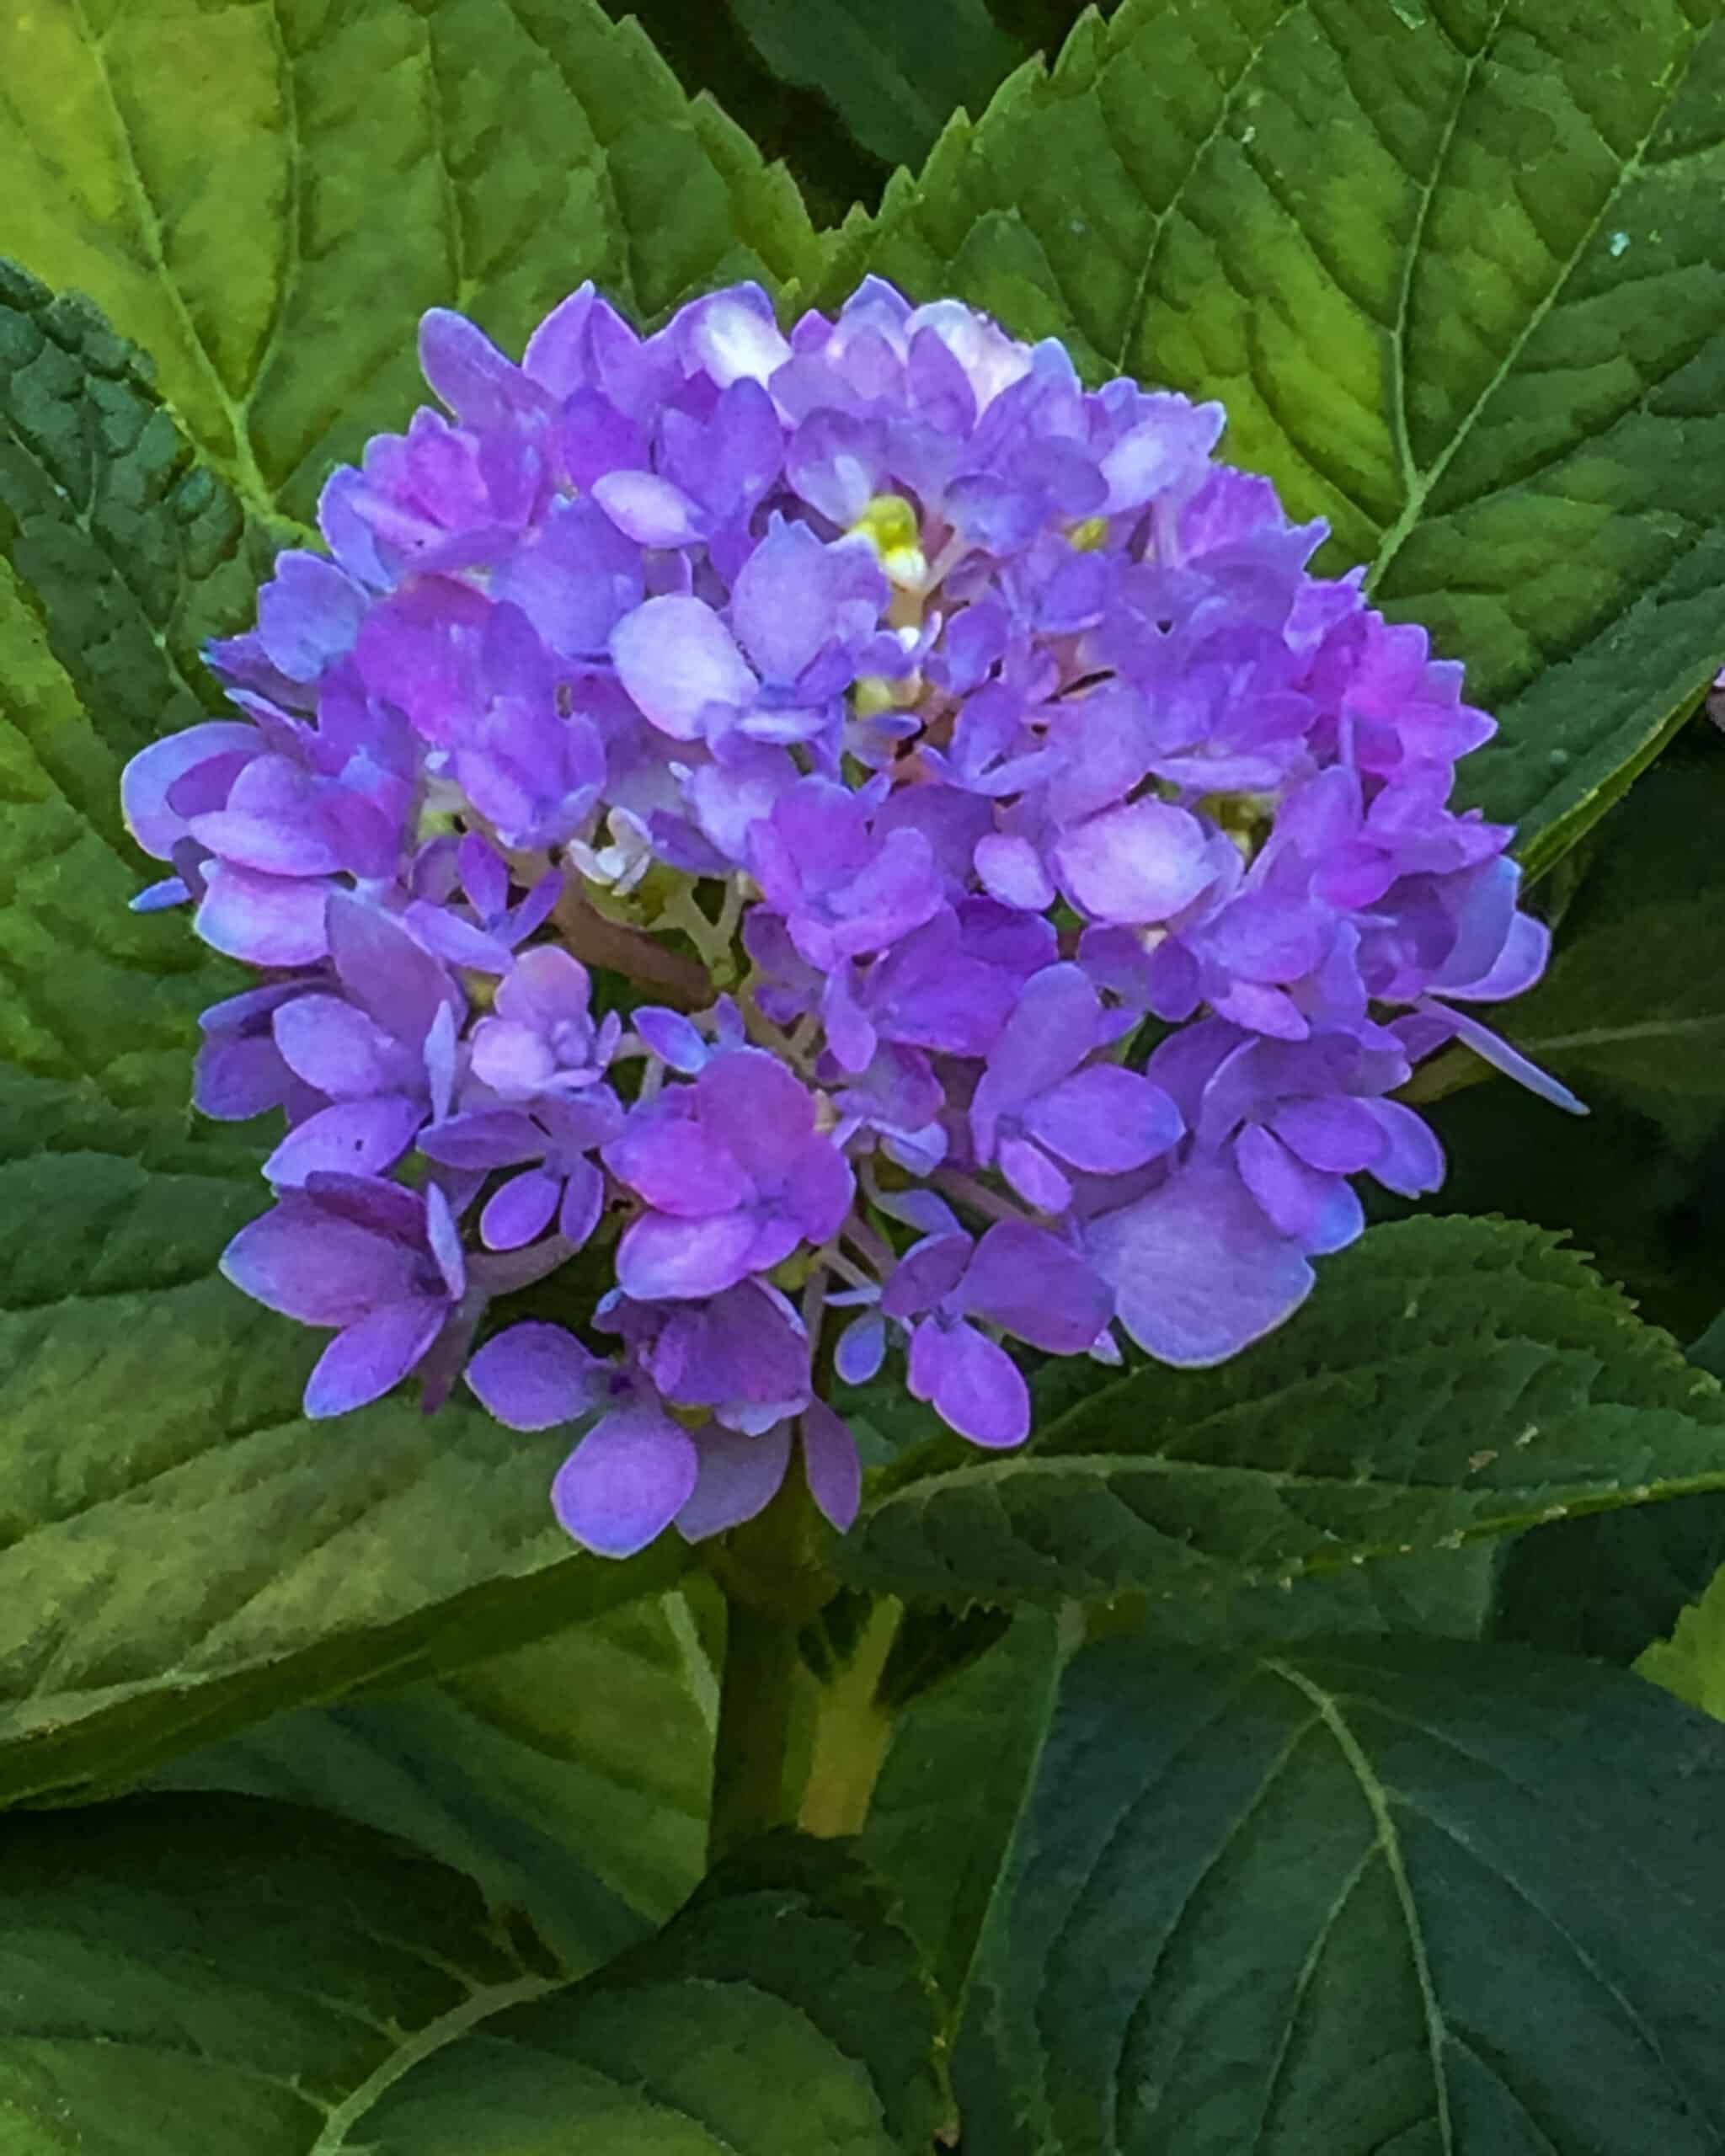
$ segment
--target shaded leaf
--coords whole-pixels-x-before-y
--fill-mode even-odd
[[[569,1993],[494,2021],[468,2044],[439,2054],[387,2094],[365,2122],[365,2147],[378,2156],[543,2156],[591,2143],[617,2156],[883,2156],[927,2148],[941,2112],[934,2066],[935,2004],[907,1937],[889,1921],[884,1897],[859,1865],[830,1846],[784,1836],[741,1854],[713,1875],[669,1929]]]
[[[76,1817],[42,1815],[15,1822],[0,1860],[8,1921],[0,1944],[0,2106],[17,2156],[183,2156],[191,2148],[259,2156],[522,2156],[586,2145],[634,2156],[880,2156],[925,2144],[935,2111],[933,2003],[907,1941],[854,1861],[790,1839],[711,1878],[667,1929],[580,1985],[521,1917],[494,1916],[460,1875],[407,1855],[391,1838],[297,1808],[242,1798],[133,1801]]]
[[[403,1679],[502,1650],[665,1582],[681,1561],[668,1545],[624,1566],[574,1553],[552,1517],[547,1493],[567,1437],[520,1437],[458,1401],[430,1419],[411,1401],[385,1402],[334,1425],[303,1421],[299,1393],[321,1341],[239,1297],[212,1269],[223,1242],[258,1203],[252,1188],[226,1176],[156,1173],[107,1155],[38,1155],[0,1169],[0,1218],[34,1226],[0,1239],[0,1800],[114,1785],[168,1756],[277,1710],[329,1695],[387,1669]]]
[[[828,286],[833,297],[866,265],[927,298],[950,291],[996,312],[1019,334],[1063,336],[1096,377],[1118,371],[1226,402],[1230,457],[1275,478],[1293,512],[1330,518],[1330,566],[1362,561],[1386,611],[1427,626],[1441,652],[1466,661],[1470,696],[1500,718],[1502,735],[1464,768],[1467,797],[1521,827],[1523,852],[1536,866],[1552,860],[1658,748],[1725,657],[1725,521],[1710,474],[1725,444],[1725,237],[1714,208],[1725,163],[1725,38],[1716,0],[1445,0],[1413,14],[1377,0],[1130,0],[1111,21],[1082,20],[1053,68],[1020,70],[976,124],[956,117],[916,179],[895,179],[875,220],[850,227]]]
[[[1706,2006],[1725,1941],[1725,1913],[1704,1865],[1725,1786],[1725,1735],[1632,1677],[1514,1649],[1402,1641],[1251,1657],[1161,1655],[1124,1645],[1089,1649],[1069,1667],[1033,1801],[985,1948],[986,2053],[1008,2076],[1004,2088],[959,2082],[968,2123],[991,2119],[990,2156],[1219,2156],[1468,2151],[1468,2156],[1692,2156],[1716,2149],[1725,2126],[1725,2073]]]
[[[686,1595],[672,1591],[585,1620],[511,1654],[470,1665],[442,1679],[279,1716],[226,1742],[175,1760],[152,1780],[157,1787],[229,1790],[306,1803],[395,1834],[478,1881],[492,1903],[521,1907],[572,1968],[595,1967],[671,1914],[699,1880],[702,1863],[718,1683]]]
[[[1514,1224],[1434,1219],[1381,1227],[1332,1261],[1310,1303],[1277,1332],[1217,1369],[1188,1372],[1141,1366],[1092,1391],[1020,1453],[950,1465],[951,1448],[936,1449],[919,1479],[911,1460],[889,1475],[839,1556],[853,1582],[896,1590],[1000,1598],[1107,1595],[1130,1587],[1187,1594],[1207,1581],[1216,1592],[1508,1531],[1553,1516],[1725,1486],[1725,1400],[1664,1335],[1637,1322],[1627,1304],[1546,1235]]]
[[[567,1974],[527,1927],[499,1922],[467,1880],[410,1855],[389,1838],[291,1806],[238,1799],[156,1798],[130,1801],[86,1814],[21,1817],[9,1822],[0,1858],[7,1922],[0,1938],[0,2108],[9,2156],[184,2156],[192,2149],[263,2156],[337,2156],[374,2096],[418,2059],[467,2036],[489,2017],[558,1987]]]
[[[1716,1552],[1714,1569],[1706,1588],[1669,1623],[1669,1638],[1658,1637],[1647,1642],[1634,1665],[1637,1673],[1692,1706],[1720,1720],[1725,1720],[1725,1549]]]
[[[593,0],[375,0],[333,9],[322,0],[243,0],[214,13],[198,0],[95,9],[74,0],[47,0],[0,22],[0,248],[52,284],[84,291],[156,359],[162,388],[204,455],[251,500],[307,520],[323,476],[380,428],[399,428],[421,398],[412,325],[427,306],[455,305],[516,349],[534,322],[587,276],[632,313],[655,317],[697,290],[746,275],[786,284],[812,274],[820,251],[793,181],[764,164],[745,134],[706,99],[690,103],[636,24],[611,22]]]

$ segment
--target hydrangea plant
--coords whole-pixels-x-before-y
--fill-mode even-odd
[[[646,31],[585,0],[42,0],[1,20],[0,549],[0,2156],[1698,2156],[1721,2148],[1725,1456],[1722,1083],[1725,654],[1725,29],[1717,2],[1124,0],[1103,20],[1058,0],[641,5]]]
[[[257,627],[209,653],[237,712],[155,742],[126,771],[128,827],[173,873],[138,903],[195,903],[197,934],[264,977],[205,1013],[195,1099],[220,1118],[284,1109],[289,1131],[264,1166],[277,1203],[228,1246],[227,1278],[286,1317],[334,1331],[304,1395],[314,1418],[364,1406],[417,1368],[434,1406],[459,1378],[510,1428],[586,1427],[553,1487],[558,1518],[584,1547],[627,1556],[671,1525],[700,1540],[758,1514],[798,1453],[815,1503],[842,1530],[857,1513],[860,1464],[829,1390],[893,1372],[961,1438],[993,1449],[1031,1433],[1030,1386],[1007,1344],[1118,1365],[1125,1342],[1172,1366],[1218,1364],[1283,1321],[1365,1222],[1354,1177],[1416,1197],[1442,1180],[1439,1142],[1397,1093],[1419,1060],[1455,1038],[1569,1108],[1580,1104],[1471,1013],[1537,979],[1550,938],[1519,903],[1509,828],[1450,807],[1455,763],[1494,730],[1417,626],[1391,627],[1348,576],[1312,576],[1322,522],[1292,523],[1269,483],[1216,461],[1223,408],[1116,379],[1088,391],[1058,341],[1028,347],[957,300],[916,306],[879,279],[782,333],[758,286],[699,299],[644,339],[589,285],[545,318],[515,366],[462,316],[434,310],[419,333],[425,376],[443,399],[328,481],[318,509],[327,552],[287,552],[259,594]],[[556,1275],[574,1323],[523,1319],[473,1344],[499,1297]]]

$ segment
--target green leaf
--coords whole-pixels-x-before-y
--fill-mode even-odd
[[[1725,981],[1715,955],[1725,950],[1725,867],[1718,838],[1725,825],[1725,742],[1712,725],[1693,728],[1681,747],[1642,781],[1600,830],[1599,851],[1560,926],[1554,958],[1544,979],[1505,1012],[1505,1030],[1516,1043],[1589,1098],[1603,1091],[1669,1126],[1676,1142],[1695,1147],[1725,1121]]]
[[[387,1669],[403,1679],[500,1651],[664,1582],[680,1561],[669,1548],[624,1565],[570,1552],[546,1496],[567,1436],[519,1437],[457,1401],[430,1419],[412,1401],[386,1402],[335,1425],[303,1421],[298,1397],[322,1340],[248,1303],[213,1273],[222,1245],[259,1203],[254,1189],[225,1175],[154,1172],[109,1155],[44,1155],[0,1168],[0,1219],[31,1227],[0,1238],[0,1801],[113,1786],[170,1754],[283,1708],[327,1697]]]
[[[0,1860],[7,1922],[0,1935],[0,2132],[9,2156],[333,2156],[367,2145],[348,2136],[381,2093],[414,2064],[494,2015],[561,1985],[567,1973],[526,1924],[493,1916],[469,1881],[409,1854],[388,1838],[294,1807],[239,1799],[147,1798],[77,1815],[22,1816],[8,1822]]]
[[[689,102],[635,23],[612,23],[592,0],[248,0],[212,12],[201,0],[155,0],[146,8],[96,0],[43,0],[0,21],[0,245],[51,284],[87,291],[124,334],[154,354],[163,392],[208,460],[252,502],[307,521],[323,477],[375,430],[400,427],[420,398],[413,323],[430,305],[460,307],[509,344],[588,276],[634,315],[653,318],[696,291],[743,276],[791,286],[814,272],[820,249],[789,175],[765,166],[743,132],[705,99]]]
[[[395,1834],[478,1881],[490,1902],[521,1907],[572,1968],[595,1967],[674,1913],[701,1876],[718,1682],[686,1594],[673,1591],[589,1620],[511,1654],[473,1664],[445,1678],[277,1717],[226,1742],[176,1760],[152,1780],[158,1788],[229,1790],[306,1803]]]
[[[1720,1720],[1725,1720],[1725,1569],[1717,1563],[1705,1589],[1667,1625],[1670,1637],[1656,1638],[1646,1644],[1635,1664],[1637,1673],[1694,1707]]]
[[[1549,1235],[1515,1224],[1426,1219],[1379,1228],[1325,1265],[1306,1308],[1268,1338],[1215,1370],[1137,1367],[1091,1392],[1020,1453],[953,1465],[949,1448],[936,1448],[920,1478],[909,1461],[889,1476],[839,1555],[853,1583],[893,1590],[1000,1598],[1107,1595],[1130,1587],[1184,1595],[1268,1582],[1420,1547],[1453,1546],[1564,1514],[1725,1486],[1725,1397],[1664,1335],[1637,1321],[1628,1305]]]
[[[989,2120],[989,2156],[1706,2156],[1725,2132],[1725,2066],[1706,2009],[1725,1946],[1725,1912],[1704,1870],[1725,1788],[1725,1734],[1628,1675],[1512,1649],[1403,1641],[1242,1657],[1095,1647],[1069,1665],[1033,1801],[984,1950],[985,2032],[1007,2084],[993,2088],[959,2075],[969,2132]]]
[[[995,21],[985,0],[949,0],[942,11],[938,35],[931,38],[928,13],[921,0],[819,0],[819,4],[786,8],[776,0],[728,0],[731,12],[776,77],[821,92],[858,142],[892,166],[925,157],[955,107],[985,102],[1025,52]]]
[[[918,1942],[955,2018],[961,2013],[975,1947],[1011,1836],[1024,1803],[1055,1700],[1062,1662],[1074,1642],[1051,1612],[1019,1611],[1007,1636],[972,1665],[915,1700],[897,1722],[858,1846],[862,1854],[895,1888],[905,1924]]]
[[[827,286],[830,298],[866,266],[927,298],[949,291],[994,311],[1018,334],[1065,337],[1093,377],[1119,371],[1226,403],[1226,455],[1275,479],[1293,513],[1331,519],[1330,567],[1360,561],[1387,612],[1425,625],[1441,653],[1467,662],[1469,695],[1502,720],[1500,738],[1463,767],[1467,797],[1520,828],[1525,857],[1547,865],[1657,750],[1725,657],[1725,518],[1711,475],[1725,446],[1725,232],[1716,210],[1725,163],[1725,38],[1717,0],[1439,0],[1417,28],[1384,0],[1130,0],[1109,23],[1082,20],[1052,71],[1021,69],[976,124],[955,117],[918,179],[895,179],[876,219],[849,227]]]
[[[244,1153],[228,1132],[206,1125],[194,1140],[185,1104],[197,1009],[240,984],[240,973],[190,938],[181,917],[136,916],[126,910],[147,867],[120,824],[119,781],[124,760],[157,734],[197,721],[221,702],[197,654],[206,638],[240,627],[268,565],[270,538],[192,455],[146,383],[139,360],[93,312],[0,264],[0,894],[7,915],[0,977],[0,1150],[97,1141],[219,1165]]]
[[[193,2149],[218,2156],[527,2156],[590,2146],[609,2156],[885,2156],[926,2147],[936,2109],[933,2002],[906,1938],[888,1923],[879,1893],[851,1859],[790,1838],[712,1877],[666,1930],[580,1985],[522,1917],[490,1913],[470,1882],[377,1834],[295,1807],[241,1798],[131,1801],[74,1817],[45,1815],[15,1821],[0,1859],[8,1921],[0,1944],[0,2112],[8,2156],[184,2156]]]
[[[589,2145],[609,2156],[887,2156],[927,2149],[942,2108],[934,2066],[936,2004],[906,1936],[889,1921],[883,1896],[859,1865],[830,1846],[784,1836],[743,1853],[715,1872],[670,1928],[569,1994],[502,2017],[467,2044],[441,2052],[389,2092],[365,2121],[364,2148],[373,2156],[549,2156]]]

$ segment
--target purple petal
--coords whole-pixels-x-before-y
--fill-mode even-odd
[[[451,1299],[458,1301],[466,1290],[466,1256],[449,1198],[443,1188],[433,1182],[424,1193],[426,1237]]]
[[[622,1135],[606,1146],[603,1158],[614,1175],[656,1210],[685,1219],[729,1214],[756,1196],[753,1182],[716,1134],[692,1118],[655,1113],[651,1104],[632,1118]]]
[[[785,1170],[798,1147],[813,1137],[816,1105],[808,1091],[777,1059],[761,1049],[743,1049],[713,1058],[696,1081],[694,1091],[699,1101],[702,1127],[712,1133],[750,1174],[764,1182],[776,1180]]]
[[[1385,1151],[1372,1163],[1370,1172],[1380,1183],[1402,1194],[1414,1198],[1440,1187],[1445,1171],[1445,1155],[1437,1138],[1415,1111],[1396,1101],[1374,1100],[1365,1103],[1387,1141]]]
[[[866,1384],[878,1374],[884,1358],[886,1337],[884,1321],[879,1311],[868,1311],[853,1320],[841,1335],[835,1352],[834,1366],[840,1378],[849,1385]]]
[[[335,1099],[358,1099],[399,1086],[409,1063],[399,1044],[360,1011],[337,996],[314,995],[296,999],[277,1011],[274,1023],[275,1043],[290,1069],[307,1084]]]
[[[558,1178],[537,1169],[531,1169],[503,1184],[488,1202],[482,1213],[479,1224],[481,1240],[491,1250],[515,1250],[531,1241],[547,1226],[557,1210],[563,1190]]]
[[[693,1543],[732,1528],[762,1512],[782,1483],[791,1450],[791,1425],[782,1420],[761,1434],[750,1437],[712,1423],[703,1428],[697,1442],[700,1464],[693,1492],[676,1515],[675,1525],[685,1539]]]
[[[1055,847],[1055,863],[1061,881],[1076,902],[1098,920],[1136,925],[1164,921],[1184,907],[1213,881],[1215,873],[1201,825],[1186,812],[1148,798],[1096,815],[1064,834]]]
[[[325,955],[329,948],[326,915],[331,887],[322,879],[291,879],[269,876],[220,862],[211,862],[206,872],[206,891],[195,918],[196,932],[215,949],[260,967],[286,967],[307,964]]]
[[[1038,1146],[1016,1135],[1002,1139],[998,1149],[998,1164],[1001,1173],[1018,1197],[1038,1211],[1053,1214],[1064,1212],[1072,1201],[1072,1184]]]
[[[1308,1254],[1319,1255],[1338,1250],[1359,1237],[1365,1223],[1358,1195],[1342,1177],[1308,1166],[1263,1126],[1252,1123],[1244,1129],[1235,1141],[1235,1159],[1242,1180],[1276,1229],[1296,1240]]]
[[[661,1006],[641,1006],[632,1013],[634,1030],[650,1051],[681,1075],[693,1075],[703,1067],[710,1054],[708,1043],[686,1016]]]
[[[1279,1103],[1270,1118],[1270,1127],[1296,1155],[1313,1168],[1348,1175],[1371,1167],[1386,1150],[1386,1133],[1375,1112],[1380,1103],[1348,1095],[1293,1099]]]
[[[1018,1223],[996,1223],[981,1237],[963,1287],[964,1307],[1033,1345],[1052,1353],[1074,1354],[1084,1353],[1108,1323],[1114,1301],[1104,1284],[1080,1255],[1047,1231]]]
[[[1231,1166],[1208,1161],[1183,1169],[1151,1195],[1091,1222],[1085,1243],[1097,1271],[1115,1291],[1117,1315],[1133,1339],[1151,1356],[1178,1367],[1202,1367],[1222,1362],[1282,1322],[1309,1294],[1315,1275],[1296,1241],[1276,1233]]]
[[[555,1054],[540,1033],[530,1026],[489,1017],[475,1026],[471,1042],[471,1065],[474,1077],[505,1097],[526,1098],[542,1090],[555,1078],[558,1067]]]
[[[186,817],[168,806],[168,796],[179,781],[200,766],[223,759],[262,754],[264,738],[254,726],[237,721],[212,721],[193,726],[149,744],[129,760],[120,777],[121,806],[126,825],[143,851],[158,859],[169,859],[174,846],[186,835]]]
[[[882,1295],[881,1308],[885,1315],[903,1320],[937,1306],[956,1289],[969,1263],[972,1250],[970,1237],[961,1231],[934,1235],[914,1246],[899,1262]]]
[[[600,1397],[608,1365],[594,1356],[562,1326],[531,1321],[515,1325],[489,1341],[473,1358],[466,1370],[466,1382],[489,1413],[509,1428],[526,1432],[549,1428],[575,1419]]]
[[[329,1326],[349,1326],[379,1305],[402,1300],[411,1292],[415,1268],[412,1253],[403,1245],[350,1220],[336,1217],[304,1195],[291,1192],[271,1210],[241,1229],[225,1250],[218,1269],[233,1285],[267,1307],[306,1324]]]
[[[704,526],[698,506],[680,488],[660,476],[640,472],[615,471],[597,478],[591,489],[592,498],[622,533],[640,545],[654,547],[681,547],[700,540]]]
[[[595,1163],[585,1159],[574,1161],[569,1169],[558,1214],[558,1233],[578,1249],[585,1244],[596,1226],[604,1208],[606,1187],[604,1177]]]
[[[992,1448],[1011,1447],[1022,1443],[1030,1429],[1030,1400],[1026,1382],[1006,1350],[966,1323],[946,1326],[931,1318],[919,1325],[912,1338],[908,1382],[913,1396],[931,1401],[948,1426],[975,1444]]]
[[[1074,1074],[1027,1104],[1022,1113],[1024,1127],[1062,1160],[1082,1170],[1099,1173],[1123,1172],[1141,1166],[1172,1147],[1183,1133],[1183,1120],[1173,1100],[1158,1086],[1136,1073],[1105,1063]]]
[[[818,1400],[810,1401],[799,1422],[805,1478],[817,1507],[841,1534],[853,1524],[860,1504],[862,1475],[860,1458],[845,1422],[830,1406]]]
[[[618,622],[611,637],[611,651],[624,689],[654,726],[675,739],[691,741],[700,736],[702,714],[708,704],[742,705],[752,702],[758,684],[725,626],[710,607],[692,595],[673,594],[649,600]]]
[[[750,1213],[738,1210],[698,1220],[677,1219],[652,1213],[636,1221],[625,1233],[617,1249],[617,1278],[625,1294],[639,1300],[687,1299],[715,1294],[745,1278],[756,1240],[756,1222]]]
[[[579,1544],[601,1555],[622,1559],[644,1549],[670,1523],[694,1493],[699,1467],[697,1447],[690,1434],[654,1407],[642,1406],[608,1415],[584,1438],[559,1470],[552,1486],[553,1506],[563,1529]]]
[[[403,1095],[382,1095],[369,1099],[339,1102],[314,1115],[292,1130],[264,1162],[263,1172],[278,1188],[302,1185],[308,1173],[328,1171],[379,1174],[392,1166],[409,1147],[425,1116],[422,1106]]]
[[[537,1161],[544,1157],[547,1145],[545,1132],[526,1113],[511,1110],[494,1111],[479,1110],[456,1116],[424,1132],[419,1148],[427,1156],[454,1168],[484,1170]]]
[[[1013,908],[1039,914],[1054,902],[1057,892],[1038,849],[1026,838],[996,833],[980,841],[975,851],[975,870],[985,889],[1000,902]]]
[[[376,1309],[339,1333],[324,1351],[309,1377],[302,1400],[305,1415],[320,1420],[348,1412],[383,1396],[419,1362],[441,1329],[446,1314],[444,1305],[428,1298],[417,1296]]]
[[[1415,1007],[1423,1012],[1442,1018],[1451,1031],[1486,1062],[1541,1097],[1571,1113],[1585,1116],[1589,1112],[1585,1103],[1558,1081],[1516,1050],[1501,1037],[1471,1017],[1426,998]]]

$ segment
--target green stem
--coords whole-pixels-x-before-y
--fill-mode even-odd
[[[717,1732],[708,1849],[709,1866],[751,1837],[795,1819],[798,1792],[793,1788],[793,1731],[802,1682],[796,1630],[777,1612],[730,1596]]]
[[[820,1694],[810,1762],[797,1822],[805,1833],[827,1838],[859,1833],[866,1823],[874,1788],[885,1759],[893,1730],[893,1716],[877,1702],[876,1691],[902,1616],[902,1604],[889,1597],[875,1608],[852,1661]]]

